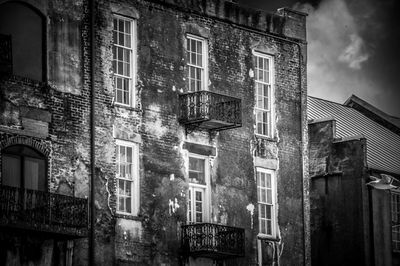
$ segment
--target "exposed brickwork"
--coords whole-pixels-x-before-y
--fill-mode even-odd
[[[285,9],[272,14],[240,7],[233,3],[224,1],[155,1],[146,0],[122,1],[96,0],[95,53],[95,196],[95,265],[178,265],[183,262],[197,263],[192,259],[183,258],[180,247],[181,226],[187,221],[188,157],[190,152],[210,156],[210,222],[245,228],[245,257],[226,261],[233,265],[256,265],[258,258],[257,250],[258,218],[255,167],[266,166],[277,171],[277,215],[278,239],[266,243],[282,250],[279,260],[282,265],[302,264],[306,261],[303,208],[303,177],[305,117],[306,73],[305,16]],[[43,138],[43,131],[29,132],[50,146],[49,190],[55,192],[83,197],[88,196],[88,183],[90,172],[90,54],[88,1],[71,2],[51,2],[45,10],[50,20],[48,32],[71,32],[71,42],[67,44],[56,43],[55,37],[66,38],[63,34],[47,36],[53,55],[48,59],[51,66],[59,62],[60,66],[52,68],[48,83],[40,84],[12,77],[1,82],[3,104],[0,111],[7,114],[0,118],[1,128],[17,135],[26,135],[20,109],[26,106],[50,113],[51,119],[45,119],[48,124],[48,136]],[[242,99],[242,127],[220,132],[194,131],[186,134],[185,127],[178,122],[179,93],[187,92],[185,46],[185,34],[192,34],[205,38],[208,45],[208,87],[210,91]],[[112,76],[112,43],[113,11],[135,19],[137,36],[136,102],[133,107],[124,107],[115,103]],[[274,87],[275,133],[273,139],[254,137],[254,130],[254,68],[253,49],[274,56]],[[140,208],[137,216],[117,214],[116,139],[137,143],[139,147]],[[74,265],[87,265],[87,239],[75,241]],[[264,260],[273,260],[271,253],[264,252]],[[249,212],[248,205],[256,206],[254,213]],[[212,260],[196,260],[198,265]],[[43,120],[41,113],[32,118]],[[277,35],[286,40],[278,39],[269,34]],[[76,34],[77,28],[81,29],[81,34]],[[58,58],[60,52],[65,61]],[[9,136],[5,141],[13,141]]]

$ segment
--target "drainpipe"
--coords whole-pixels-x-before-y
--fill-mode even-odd
[[[94,84],[95,54],[95,0],[89,0],[90,31],[90,95],[91,99],[90,118],[90,163],[91,167],[90,184],[90,221],[89,244],[89,266],[95,266],[95,227],[95,203],[95,190],[94,192],[95,184],[95,88]]]
[[[280,40],[293,45],[297,46],[298,50],[298,58],[299,62],[298,75],[300,91],[300,96],[301,102],[304,96],[302,89],[302,59],[301,46],[299,42],[272,34],[255,30],[249,27],[244,26],[234,23],[227,23],[230,24],[234,27],[240,29],[268,37]],[[304,177],[301,181],[302,191],[302,205],[303,227],[302,233],[303,235],[303,247],[304,245],[303,252],[303,265],[307,265],[306,260],[307,254],[306,252],[307,242],[305,238],[306,221],[304,204],[305,202],[305,195],[306,191],[304,189]],[[301,172],[303,177],[304,172],[303,163],[304,165],[303,151],[304,147],[302,146],[305,144],[305,140],[303,136],[304,132],[303,131],[303,121],[304,117],[303,112],[303,106],[301,103],[300,108],[301,117],[300,120],[300,126],[302,131],[301,134],[301,144],[300,148],[301,154]],[[305,41],[303,44],[307,44]]]

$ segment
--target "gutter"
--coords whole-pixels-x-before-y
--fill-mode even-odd
[[[310,260],[309,262],[308,254],[306,251],[306,247],[311,247],[311,242],[309,246],[309,241],[305,237],[306,224],[305,203],[305,194],[306,192],[304,188],[304,169],[303,146],[305,142],[303,128],[304,124],[303,122],[304,118],[303,111],[303,106],[304,105],[300,104],[300,112],[301,116],[300,120],[301,134],[301,143],[300,147],[301,151],[301,168],[302,178],[301,182],[302,188],[302,206],[303,224],[303,228],[302,232],[303,236],[303,265],[310,265]],[[236,28],[257,34],[276,39],[286,42],[293,45],[296,45],[298,49],[299,57],[298,59],[299,61],[298,75],[300,91],[300,100],[303,101],[302,80],[302,62],[301,44],[307,44],[307,42],[300,40],[296,41],[292,39],[281,37],[274,34],[263,32],[247,27],[232,23],[227,23]]]
[[[91,171],[90,180],[90,218],[89,249],[89,265],[94,266],[95,264],[95,223],[95,194],[94,190],[95,184],[95,90],[94,83],[95,61],[95,0],[89,0],[90,31],[90,95],[91,99],[90,110],[90,164],[91,166],[90,173]]]

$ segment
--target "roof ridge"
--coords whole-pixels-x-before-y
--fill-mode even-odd
[[[331,101],[333,100],[328,100],[321,98],[313,96],[308,95],[307,97],[312,98],[319,100],[320,100],[331,103],[345,107],[350,109],[354,110],[358,111],[357,110],[351,107],[344,104],[342,104],[337,102]]]

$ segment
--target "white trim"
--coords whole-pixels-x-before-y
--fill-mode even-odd
[[[137,216],[139,211],[140,203],[140,188],[139,165],[139,144],[134,142],[127,141],[118,139],[115,140],[116,148],[117,153],[117,146],[128,147],[132,147],[132,179],[120,178],[118,175],[118,171],[116,168],[116,177],[117,183],[116,190],[117,200],[116,213]],[[118,180],[126,180],[132,182],[131,193],[131,212],[127,212],[119,211],[119,195],[118,191],[119,189],[119,185]],[[116,160],[116,167],[118,167],[118,160]],[[118,154],[115,155],[118,156]]]
[[[130,31],[131,41],[131,48],[123,46],[113,43],[113,48],[114,46],[129,50],[131,51],[130,60],[131,60],[129,77],[127,76],[121,75],[114,73],[115,76],[127,79],[129,79],[130,83],[129,92],[129,104],[125,104],[123,103],[117,102],[115,90],[116,90],[116,84],[114,84],[114,104],[116,105],[130,107],[136,107],[136,92],[137,74],[136,76],[137,70],[137,33],[136,35],[137,29],[137,23],[136,19],[119,15],[117,14],[113,14],[113,22],[115,18],[118,19],[130,22],[131,27]],[[112,30],[114,32],[114,24]]]
[[[189,179],[189,157],[200,159],[204,160],[204,170],[205,186],[204,184],[200,184],[194,183],[189,182],[189,188],[187,189],[194,191],[201,189],[204,193],[203,214],[203,222],[209,222],[210,220],[211,206],[211,195],[210,190],[211,192],[210,179],[210,163],[209,156],[199,155],[200,154],[189,153],[188,156],[187,174]],[[189,208],[187,211],[187,221],[189,221]],[[193,203],[193,195],[195,194],[192,194],[192,205]],[[192,216],[193,218],[193,213]]]
[[[269,84],[261,81],[257,81],[255,77],[257,74],[255,73],[254,78],[254,84],[259,83],[270,86],[269,105],[269,110],[261,108],[256,107],[256,101],[255,103],[254,110],[255,116],[257,110],[263,112],[270,113],[270,120],[268,125],[270,134],[261,134],[257,132],[257,126],[255,129],[255,135],[264,136],[264,137],[273,138],[275,135],[275,99],[274,95],[275,91],[275,69],[274,56],[256,51],[252,49],[253,58],[253,62],[255,62],[254,73],[255,71],[256,72],[255,68],[257,63],[256,61],[258,57],[268,59],[269,67]],[[255,102],[257,94],[256,86],[254,86],[254,90]],[[255,117],[256,127],[257,125],[257,118]]]
[[[185,47],[186,57],[188,53],[187,47],[187,43],[189,39],[194,39],[192,40],[200,41],[202,44],[202,62],[203,68],[202,66],[203,72],[203,78],[200,90],[208,90],[208,44],[207,39],[194,35],[190,34],[186,34],[185,39]],[[189,69],[187,69],[187,77],[188,81],[187,85],[189,91]],[[188,66],[199,67],[188,63],[190,59],[186,58],[187,60],[186,66],[187,65]]]
[[[259,225],[258,229],[259,233],[258,232],[258,237],[270,237],[275,238],[277,235],[277,196],[276,175],[276,171],[273,170],[260,167],[256,167],[256,171],[255,172],[256,176],[257,196],[257,210],[259,210],[258,208],[259,202],[258,193],[257,176],[258,172],[269,174],[271,177],[271,186],[272,196],[271,201],[272,199],[271,224],[271,234],[260,233],[261,225],[260,221],[260,217],[258,216],[258,221]]]

